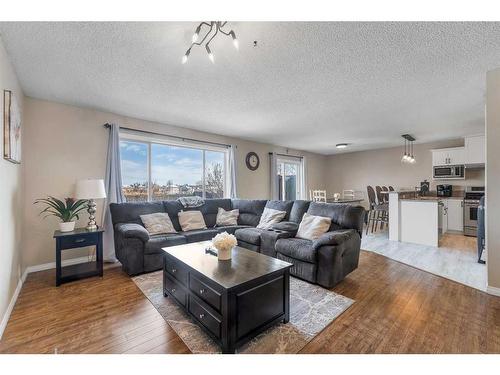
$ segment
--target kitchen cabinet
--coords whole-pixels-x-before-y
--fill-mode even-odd
[[[447,208],[447,231],[458,231],[463,232],[463,199],[457,198],[455,199],[451,198],[446,200]]]
[[[486,160],[485,151],[485,135],[478,135],[476,136],[469,136],[465,138],[466,163],[464,164],[471,165],[478,165],[485,164]]]
[[[466,156],[465,147],[453,147],[455,148],[438,149],[432,150],[432,162],[433,166],[454,165],[458,165],[465,164]]]

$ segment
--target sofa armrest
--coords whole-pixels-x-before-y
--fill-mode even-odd
[[[142,226],[138,224],[134,223],[120,223],[115,225],[115,231],[120,234],[125,238],[137,238],[145,242],[149,241],[150,237],[148,231]]]
[[[299,226],[297,223],[288,221],[283,221],[272,225],[271,229],[276,230],[290,232],[294,232],[298,231]]]
[[[336,246],[340,245],[349,239],[351,236],[356,235],[356,230],[352,229],[345,230],[338,230],[327,232],[322,235],[317,239],[313,241],[313,248],[316,250],[323,246]]]

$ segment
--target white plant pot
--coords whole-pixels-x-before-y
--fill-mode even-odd
[[[72,222],[63,222],[59,223],[60,231],[63,232],[69,232],[74,230],[75,226],[75,221],[70,221]]]
[[[218,260],[230,260],[232,255],[232,248],[228,249],[218,249]]]

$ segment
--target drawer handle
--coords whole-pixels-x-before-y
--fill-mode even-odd
[[[199,318],[202,319],[205,317],[205,313],[204,315],[203,313],[199,315]]]
[[[175,293],[176,289],[174,288],[172,288],[171,292],[174,293]]]
[[[172,268],[172,273],[176,273],[178,271],[174,268]]]
[[[85,239],[77,239],[76,238],[75,243],[80,243],[85,242]]]
[[[205,289],[200,289],[199,292],[200,294],[204,294],[205,293]]]

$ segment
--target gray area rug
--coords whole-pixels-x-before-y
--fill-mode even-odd
[[[290,277],[290,321],[286,324],[281,323],[274,326],[259,335],[251,341],[238,349],[238,353],[270,354],[275,353],[285,354],[298,352],[321,331],[355,302],[353,300],[321,287]],[[138,276],[131,278],[193,353],[220,353],[220,348],[195,322],[191,317],[170,298],[164,297],[162,287],[162,270],[152,273]]]

